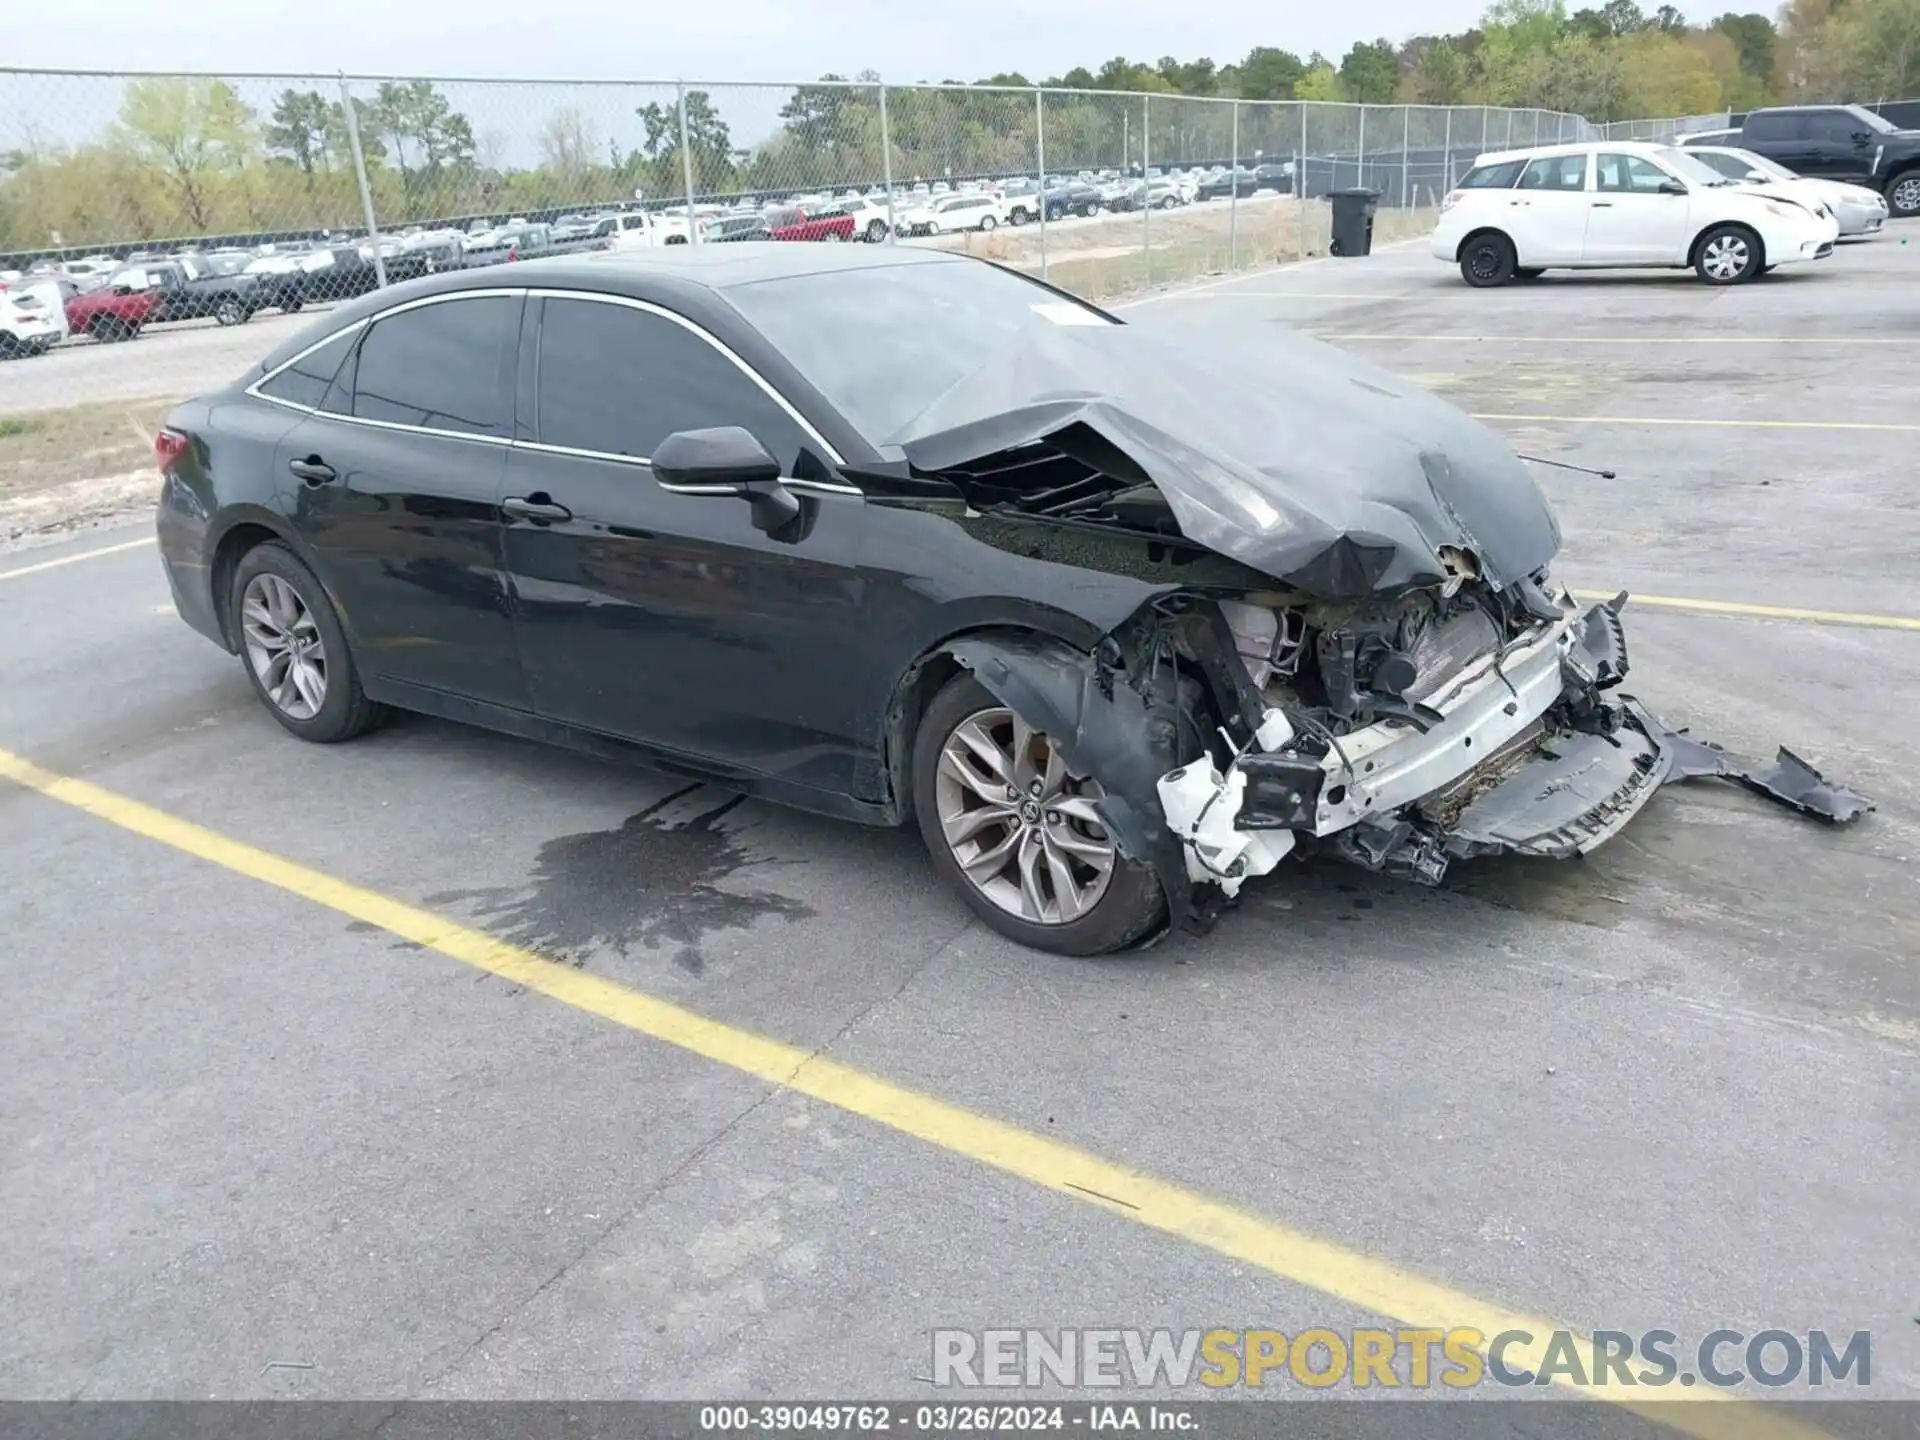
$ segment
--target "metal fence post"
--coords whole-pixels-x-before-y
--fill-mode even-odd
[[[1239,103],[1237,99],[1231,101],[1231,128],[1229,178],[1230,183],[1229,238],[1229,270],[1237,269],[1237,215],[1239,152]]]
[[[1307,253],[1306,218],[1309,192],[1308,177],[1309,156],[1307,119],[1310,112],[1310,102],[1302,102],[1300,124],[1300,162],[1298,167],[1300,196],[1298,207],[1299,234],[1298,241],[1298,259],[1305,260]]]
[[[1356,186],[1365,188],[1365,133],[1366,107],[1364,103],[1357,107],[1359,111],[1356,151]]]
[[[1410,208],[1410,178],[1409,174],[1410,136],[1410,106],[1403,106],[1403,134],[1401,183],[1401,208]]]
[[[1143,115],[1142,164],[1143,266],[1147,282],[1151,283],[1152,266],[1151,251],[1151,187],[1148,175],[1150,150],[1150,97],[1144,93],[1142,97]]]
[[[887,218],[887,240],[890,245],[896,242],[894,189],[891,165],[891,147],[887,100],[887,86],[883,82],[878,86],[879,94],[879,119],[883,177]]]
[[[355,103],[343,73],[340,77],[341,104],[360,197],[372,251],[377,285],[384,289],[388,283],[380,247],[380,236],[360,137]]]
[[[677,82],[677,105],[679,134],[689,243],[700,244],[699,230],[695,220],[693,170],[688,131],[685,83]]]
[[[1040,265],[1042,280],[1046,279],[1048,274],[1047,236],[1046,229],[1047,194],[1044,130],[1044,91],[1036,86],[1035,95],[1035,115],[1036,123],[1035,138],[1038,173],[1038,202]]]
[[[1445,113],[1445,124],[1443,145],[1445,172],[1445,191],[1451,192],[1453,186],[1453,175],[1451,141],[1453,106],[1447,106]]]

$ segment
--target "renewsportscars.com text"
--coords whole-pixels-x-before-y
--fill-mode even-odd
[[[957,1388],[1122,1388],[1148,1390],[1308,1387],[1463,1389],[1492,1383],[1501,1386],[1783,1388],[1867,1387],[1871,1380],[1871,1334],[1718,1329],[1688,1343],[1672,1330],[1571,1332],[1508,1330],[1489,1336],[1475,1329],[1310,1328],[1291,1334],[1269,1329],[1107,1329],[1049,1329],[935,1330],[932,1334],[932,1384]]]

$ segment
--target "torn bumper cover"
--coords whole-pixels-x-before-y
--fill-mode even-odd
[[[1420,723],[1392,717],[1336,737],[1301,736],[1278,708],[1243,718],[1241,732],[1252,735],[1223,769],[1216,767],[1176,682],[1141,675],[1123,631],[1094,657],[1033,637],[960,641],[952,651],[998,699],[1058,740],[1072,772],[1097,778],[1106,794],[1099,807],[1120,850],[1154,865],[1179,916],[1204,923],[1209,893],[1231,897],[1246,879],[1269,872],[1294,849],[1320,849],[1374,870],[1432,885],[1440,882],[1452,860],[1496,854],[1565,858],[1588,853],[1618,832],[1668,783],[1698,777],[1723,777],[1820,819],[1843,824],[1874,807],[1865,797],[1828,781],[1785,749],[1772,764],[1754,767],[1661,722],[1630,696],[1608,694],[1627,673],[1621,596],[1580,614],[1572,609],[1461,669],[1424,701]]]

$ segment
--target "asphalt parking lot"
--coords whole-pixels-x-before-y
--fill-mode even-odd
[[[1251,346],[1303,326],[1436,388],[1537,455],[1618,474],[1539,470],[1566,533],[1560,576],[1584,591],[1630,590],[1631,690],[1672,722],[1761,758],[1782,744],[1879,801],[1878,813],[1834,831],[1724,785],[1675,786],[1587,862],[1462,866],[1435,892],[1328,865],[1281,868],[1214,930],[1114,960],[1068,961],[1018,950],[972,922],[908,835],[857,829],[427,719],[407,718],[346,747],[301,746],[255,702],[238,665],[179,624],[143,528],[0,559],[0,1039],[13,1081],[0,1108],[0,1393],[19,1398],[926,1396],[934,1328],[1480,1325],[1520,1314],[1588,1330],[1871,1330],[1874,1397],[1920,1396],[1914,1197],[1920,1190],[1920,883],[1920,513],[1912,492],[1918,251],[1892,237],[1732,291],[1662,274],[1562,279],[1478,293],[1417,247],[1217,282],[1138,304],[1127,318]]]

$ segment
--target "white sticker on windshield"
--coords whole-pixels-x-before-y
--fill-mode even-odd
[[[1042,302],[1030,306],[1033,312],[1057,325],[1103,325],[1109,323],[1101,316],[1074,304],[1062,302]]]

